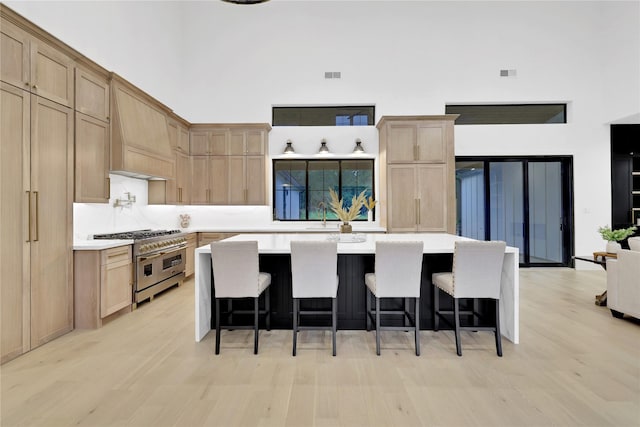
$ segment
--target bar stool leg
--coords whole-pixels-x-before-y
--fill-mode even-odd
[[[366,330],[369,331],[371,330],[371,296],[372,294],[368,287],[365,287],[365,291],[366,313]]]
[[[265,292],[265,305],[266,317],[265,321],[266,325],[266,330],[269,331],[271,330],[271,319],[270,298],[270,290],[268,286]]]
[[[292,356],[296,356],[297,339],[298,325],[297,309],[298,305],[298,299],[294,297],[293,302],[293,343]]]
[[[454,311],[455,331],[455,335],[457,355],[462,356],[461,344],[460,339],[460,328],[459,305],[459,299],[454,297]]]
[[[379,357],[380,355],[380,298],[376,296],[375,295],[376,309],[376,353]]]
[[[255,298],[254,299],[254,354],[258,354],[258,340],[259,330],[258,326],[259,318],[259,298],[257,297]]]
[[[333,352],[333,356],[336,356],[336,344],[337,322],[337,298],[332,298],[332,330]]]
[[[220,322],[220,301],[217,297],[215,301],[216,311],[216,335],[215,350],[215,354],[218,355],[220,351],[220,335],[221,331]]]
[[[437,286],[433,285],[434,293],[433,291],[434,309],[434,331],[438,331],[439,329],[439,289]]]
[[[502,356],[501,333],[500,328],[499,301],[499,299],[495,299],[495,305],[496,315],[495,313],[496,321],[496,326],[495,335],[497,354],[499,357],[503,357]]]
[[[419,312],[420,298],[415,298],[415,313],[414,317],[415,327],[415,340],[416,352],[416,356],[420,356],[420,316]]]

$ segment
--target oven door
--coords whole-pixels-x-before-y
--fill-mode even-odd
[[[182,247],[150,254],[141,255],[137,257],[136,268],[136,293],[173,276],[183,273],[185,269],[186,255],[186,248]]]

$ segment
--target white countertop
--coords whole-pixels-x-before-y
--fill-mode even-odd
[[[210,232],[223,233],[307,233],[311,235],[318,233],[338,233],[340,224],[339,222],[331,221],[324,226],[319,222],[275,222],[269,225],[259,226],[208,227],[193,227],[179,229],[184,233]],[[111,240],[75,239],[73,243],[73,250],[100,250],[133,244],[134,240]],[[378,226],[374,223],[364,222],[351,222],[354,233],[386,233],[386,228]]]
[[[317,241],[319,239],[328,239],[339,238],[338,247],[338,254],[375,254],[375,241],[422,241],[424,245],[423,250],[424,254],[453,253],[455,241],[474,240],[445,233],[418,233],[386,234],[376,233],[330,234],[325,237],[307,233],[285,234],[273,233],[269,234],[242,234],[226,239],[228,241],[258,241],[258,249],[261,254],[290,254],[290,241],[297,240]],[[210,246],[206,245],[197,249],[196,253],[210,253]],[[505,252],[510,253],[517,252],[517,248],[507,247]]]
[[[316,223],[302,222],[275,222],[269,225],[259,226],[244,226],[222,227],[193,227],[180,229],[184,233],[204,232],[235,233],[281,233],[285,232],[292,233],[339,233],[340,222],[330,221],[324,227],[320,221]],[[362,222],[351,222],[354,233],[385,233],[387,229],[374,223]]]
[[[73,245],[73,250],[100,250],[129,245],[131,245],[135,242],[131,239],[126,240],[74,240]]]

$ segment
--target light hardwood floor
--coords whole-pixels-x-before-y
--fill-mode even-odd
[[[152,302],[96,331],[76,330],[1,367],[1,426],[40,425],[228,426],[288,425],[293,426],[364,426],[475,425],[486,426],[547,425],[640,426],[640,322],[614,319],[606,308],[594,306],[594,296],[605,288],[605,272],[564,269],[522,269],[521,274],[521,344],[515,345],[503,339],[504,358],[497,358],[491,333],[463,333],[463,358],[456,357],[452,332],[421,332],[422,356],[415,357],[411,333],[385,332],[382,337],[382,356],[376,357],[374,332],[338,331],[338,357],[331,357],[329,332],[303,332],[299,340],[298,356],[291,357],[291,331],[261,331],[259,356],[252,355],[252,334],[248,331],[223,332],[221,355],[213,355],[214,334],[210,333],[202,343],[194,343],[193,279],[159,296]]]

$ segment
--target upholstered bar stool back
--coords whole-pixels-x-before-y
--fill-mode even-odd
[[[292,355],[296,356],[297,334],[300,329],[328,329],[332,330],[333,356],[336,355],[337,309],[337,293],[339,281],[337,273],[337,243],[329,241],[291,241],[292,294],[293,298],[293,346]],[[332,318],[332,327],[300,326],[300,315],[320,315],[322,314],[330,314]],[[308,298],[331,298],[331,311],[325,310],[300,310],[300,300]]]
[[[365,283],[368,289],[366,297],[367,325],[367,330],[370,330],[370,322],[375,320],[376,330],[376,354],[380,356],[380,330],[413,330],[415,334],[415,343],[416,355],[420,355],[419,320],[420,290],[422,270],[423,248],[423,242],[417,241],[377,241],[376,245],[375,260],[375,273],[369,273],[365,275]],[[404,298],[404,310],[390,310],[380,311],[380,298]],[[402,315],[404,326],[381,326],[380,314],[389,315]],[[408,298],[413,298],[415,302],[415,309],[412,317],[408,309]],[[375,297],[375,310],[372,310],[369,292]]]
[[[445,314],[453,314],[457,355],[462,356],[460,336],[460,330],[470,330],[474,331],[487,330],[493,331],[495,335],[496,347],[498,355],[502,356],[499,314],[499,304],[501,280],[506,244],[501,241],[455,241],[452,272],[435,273],[431,276],[434,287],[434,329],[438,330],[439,320]],[[460,314],[480,317],[475,299],[491,299],[495,301],[495,307],[496,327],[475,326],[475,317],[473,326],[460,326]],[[439,310],[439,288],[454,298],[454,310]],[[460,298],[474,298],[474,310],[461,312],[458,304]]]
[[[249,312],[254,314],[254,325],[249,328],[254,328],[254,354],[258,353],[258,319],[260,314],[266,315],[267,330],[270,328],[269,294],[268,288],[271,283],[271,274],[259,272],[259,266],[258,245],[257,241],[235,242],[211,242],[211,253],[216,309],[216,354],[219,354],[220,344],[220,331],[222,327],[220,323],[220,299],[254,298],[254,310]],[[265,290],[265,310],[259,310],[258,299]],[[246,315],[246,311],[235,310],[230,309],[226,314],[229,318],[235,313],[242,313]],[[233,325],[230,329],[246,329],[247,327]]]

